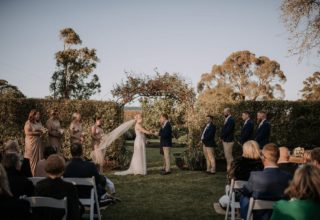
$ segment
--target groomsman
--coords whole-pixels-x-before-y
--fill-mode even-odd
[[[168,119],[168,115],[164,113],[160,115],[160,122],[162,126],[159,132],[160,140],[160,151],[164,158],[164,169],[162,173],[162,175],[166,175],[171,173],[170,164],[170,149],[172,146],[172,128],[170,123]]]
[[[231,112],[230,108],[225,108],[223,113],[225,118],[224,125],[221,132],[220,138],[223,144],[224,152],[225,157],[227,162],[227,171],[229,171],[231,164],[233,160],[232,151],[234,143],[234,137],[235,121],[233,117],[231,116]]]
[[[214,147],[216,147],[215,138],[216,127],[213,123],[213,117],[210,115],[208,115],[207,118],[207,124],[202,134],[201,140],[203,144],[203,151],[206,159],[207,169],[207,173],[211,174],[215,174],[216,170],[216,165],[214,151]]]
[[[254,127],[254,123],[252,119],[251,121],[250,114],[248,111],[244,111],[242,114],[242,118],[244,122],[242,127],[240,136],[240,140],[239,140],[241,145],[242,145],[249,140],[252,140],[253,136]]]
[[[257,128],[256,134],[255,137],[255,141],[257,141],[261,149],[267,144],[269,143],[269,139],[271,131],[270,124],[267,120],[267,115],[265,111],[262,110],[257,113],[257,120],[259,124]]]

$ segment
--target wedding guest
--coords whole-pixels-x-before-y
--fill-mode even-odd
[[[319,168],[320,168],[320,147],[318,147],[314,148],[311,152],[311,160],[312,164]]]
[[[61,127],[59,119],[59,113],[57,109],[54,109],[50,111],[50,117],[47,121],[46,123],[46,127],[48,130],[49,142],[50,146],[51,146],[56,149],[56,152],[59,153],[61,152],[62,141],[63,135],[63,130]]]
[[[270,123],[267,120],[267,113],[264,111],[262,110],[257,113],[257,120],[259,124],[256,131],[255,139],[259,144],[261,150],[265,144],[269,143],[269,139],[271,131]]]
[[[230,182],[231,178],[235,180],[248,181],[251,171],[259,171],[263,170],[263,164],[260,157],[260,151],[258,143],[252,140],[245,142],[242,147],[243,152],[241,157],[237,158],[232,162],[230,172],[229,170],[228,176]],[[229,202],[229,196],[225,195],[219,199],[219,203],[214,203],[214,207],[215,211],[219,214],[224,214],[226,208]],[[236,201],[239,201],[240,197],[240,193],[236,190]],[[229,188],[229,185],[226,187]]]
[[[21,167],[21,163],[19,155],[16,153],[8,153],[4,155],[2,162],[3,165],[6,170],[7,176],[9,181],[9,185],[12,193],[14,197],[19,198],[19,197],[24,195],[28,196],[32,196],[34,193],[34,186],[32,182],[27,179],[20,171]]]
[[[102,128],[103,122],[103,118],[102,120],[101,116],[97,116],[99,117],[96,117],[95,123],[91,128],[91,135],[93,150],[94,150],[98,149],[101,142],[102,137],[104,133],[104,132]],[[97,158],[101,156],[101,155],[96,152],[98,151],[94,151],[94,157]],[[104,166],[100,166],[100,171],[102,171],[103,167]]]
[[[81,114],[77,112],[74,112],[72,116],[72,121],[69,128],[70,132],[70,136],[71,144],[77,143],[81,144],[82,143],[84,139],[84,135],[81,122]]]
[[[298,164],[294,163],[292,163],[289,161],[290,157],[289,150],[287,147],[280,147],[279,149],[280,155],[279,159],[277,163],[279,168],[280,169],[284,171],[289,173],[292,177],[294,174],[294,173],[298,167]]]
[[[57,199],[62,199],[67,196],[67,220],[73,220],[80,219],[80,210],[78,194],[75,186],[71,183],[63,181],[61,177],[62,177],[65,167],[65,161],[61,156],[57,154],[53,154],[48,157],[45,167],[45,171],[47,172],[47,178],[38,182],[35,188],[35,196],[50,197]],[[49,216],[54,219],[60,219],[64,214],[64,210],[54,210],[47,208],[42,208],[41,210],[37,210],[36,215],[45,219],[45,216]]]
[[[44,153],[43,151],[44,159],[40,160],[37,165],[35,171],[35,176],[38,177],[47,177],[47,173],[45,171],[45,167],[46,161],[49,156],[53,154],[55,154],[57,153],[55,148],[51,147],[52,146],[48,146],[44,148]]]
[[[320,170],[316,167],[310,164],[306,164],[298,169],[295,173],[293,180],[288,187],[285,192],[286,195],[292,199],[288,201],[282,200],[277,202],[274,206],[272,215],[271,220],[275,220],[279,219],[284,220],[319,220],[320,200]]]
[[[28,159],[29,159],[32,174],[34,177],[36,165],[38,161],[42,159],[42,143],[41,136],[43,133],[43,131],[39,125],[36,120],[39,116],[39,114],[37,114],[37,110],[34,109],[30,111],[27,122],[26,122],[24,127],[25,137],[25,150],[24,157]]]
[[[232,154],[234,142],[234,137],[235,121],[231,114],[231,112],[230,108],[225,108],[223,112],[225,118],[223,127],[221,133],[220,138],[223,144],[224,154],[225,157],[227,162],[227,171],[229,171],[233,160],[233,156]]]
[[[264,171],[252,171],[249,178],[247,183],[245,185],[241,190],[240,206],[241,218],[246,219],[250,196],[256,199],[271,200],[275,201],[281,199],[285,198],[284,191],[286,189],[291,178],[290,174],[284,172],[278,168],[277,163],[279,156],[279,151],[278,147],[274,144],[266,144],[263,148],[261,156],[264,167]],[[269,219],[272,213],[272,210],[258,210],[253,212],[254,219]]]
[[[255,141],[251,140],[246,142],[245,142],[242,147],[243,152],[241,157],[238,158],[233,161],[228,176],[230,180],[232,179],[246,181],[250,178],[251,171],[260,171],[264,169],[263,164],[260,155],[260,151],[258,143]]]
[[[100,200],[100,204],[104,203],[104,202],[108,203],[110,201],[104,196],[106,192],[105,187],[109,187],[111,192],[115,193],[114,184],[110,180],[103,176],[99,174],[97,167],[91,161],[87,161],[83,159],[83,149],[81,144],[76,144],[76,143],[71,145],[70,150],[72,158],[67,165],[64,173],[64,177],[87,178],[94,176],[96,183],[98,196]],[[82,198],[90,197],[90,188],[83,186],[85,187],[78,187],[79,196]]]
[[[242,114],[242,118],[244,122],[241,130],[240,139],[239,141],[242,146],[246,141],[252,140],[253,137],[254,123],[252,119],[251,121],[250,114],[248,111],[244,111]]]
[[[13,196],[10,189],[9,184],[9,183],[6,172],[3,166],[0,163],[0,206],[1,220],[5,220],[26,219],[27,220],[31,219],[30,206],[28,202],[24,200],[20,200],[14,197]]]
[[[216,170],[216,165],[214,151],[214,147],[216,147],[215,138],[216,127],[213,123],[213,118],[211,115],[207,115],[207,124],[204,130],[202,135],[201,140],[203,144],[203,152],[206,159],[207,169],[207,173],[211,174],[215,174]]]
[[[4,148],[4,154],[11,153],[16,153],[20,155],[21,150],[19,145],[17,141],[15,140],[9,140],[9,141],[5,143]],[[31,169],[30,164],[30,163],[29,159],[24,157],[22,163],[21,168],[20,170],[22,174],[26,177],[32,177]]]

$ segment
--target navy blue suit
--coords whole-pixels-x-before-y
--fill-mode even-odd
[[[233,142],[234,140],[234,136],[235,122],[234,118],[231,116],[230,116],[224,125],[221,132],[220,138],[225,142]]]
[[[169,121],[167,121],[164,127],[161,128],[159,132],[160,140],[160,153],[163,154],[163,150],[162,147],[172,147],[172,127]]]
[[[211,123],[207,125],[202,136],[202,143],[207,147],[215,147],[216,145],[215,139],[216,127],[213,123]]]
[[[279,200],[284,198],[284,191],[287,187],[291,177],[287,172],[282,171],[278,168],[266,168],[262,171],[252,171],[248,181],[241,191],[242,195],[240,200],[241,214],[242,218],[246,219],[246,215],[248,208],[249,200],[250,196],[256,199],[270,200],[274,201]],[[254,212],[254,219],[268,219],[271,217],[272,211],[268,210],[261,210]]]
[[[253,136],[254,126],[254,122],[250,119],[249,119],[246,124],[244,124],[241,130],[240,139],[241,140],[239,140],[241,144],[244,144],[246,141],[251,140],[252,140]]]
[[[263,146],[269,143],[269,139],[271,131],[270,123],[266,120],[265,120],[259,128],[258,126],[255,137],[255,141],[257,141],[260,146],[260,148],[263,148]]]

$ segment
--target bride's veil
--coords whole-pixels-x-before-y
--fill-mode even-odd
[[[101,166],[103,166],[106,149],[108,147],[112,144],[112,142],[119,138],[122,135],[127,131],[135,124],[135,120],[133,119],[122,124],[115,129],[109,133],[102,136],[101,142],[99,146],[99,147],[91,152],[91,156],[94,163],[98,164]]]

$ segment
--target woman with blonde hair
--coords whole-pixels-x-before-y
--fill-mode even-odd
[[[233,161],[231,168],[227,176],[231,179],[247,181],[249,178],[251,170],[252,171],[258,171],[263,170],[263,165],[260,157],[260,153],[259,144],[255,141],[252,140],[245,142],[242,147],[243,151],[242,156]]]
[[[41,137],[44,133],[44,131],[37,121],[39,116],[39,114],[37,110],[36,109],[32,109],[29,114],[27,122],[26,122],[24,127],[25,137],[25,150],[24,157],[28,159],[29,159],[32,174],[34,177],[36,166],[39,160],[41,160],[43,156],[42,142]]]
[[[51,147],[55,148],[56,152],[60,153],[62,144],[63,134],[64,131],[63,130],[61,127],[59,119],[59,113],[57,109],[54,109],[50,111],[50,118],[47,120],[46,125],[46,126],[48,130],[49,142]]]
[[[264,169],[263,164],[260,157],[260,153],[259,144],[255,141],[252,140],[245,142],[242,147],[243,151],[242,156],[236,159],[232,162],[230,170],[229,169],[228,175],[229,181],[232,179],[246,181],[249,179],[251,171],[260,171]],[[229,197],[225,195],[219,199],[219,203],[214,203],[214,208],[217,213],[221,214],[225,211],[224,208],[226,208],[229,201]],[[236,200],[239,200],[239,195],[240,194],[236,193]]]
[[[292,200],[282,200],[275,203],[271,220],[275,220],[279,219],[284,220],[315,220],[319,219],[320,201],[320,170],[315,166],[310,164],[306,164],[296,170],[294,177],[288,188],[286,189],[285,194]]]

